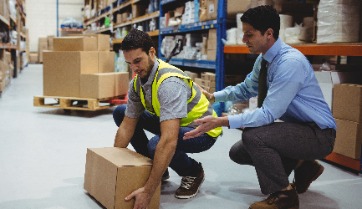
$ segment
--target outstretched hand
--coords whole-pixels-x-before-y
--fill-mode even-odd
[[[206,117],[199,119],[195,120],[194,122],[199,125],[197,128],[184,134],[183,140],[184,138],[184,140],[197,137],[212,129],[216,128],[217,127],[221,125],[219,124],[218,123],[218,118],[216,118],[212,116],[206,116]]]

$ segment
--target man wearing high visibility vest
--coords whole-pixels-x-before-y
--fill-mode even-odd
[[[205,177],[203,168],[201,164],[188,156],[187,153],[197,153],[205,151],[212,147],[218,137],[222,132],[222,127],[217,127],[195,138],[183,140],[184,133],[194,130],[197,126],[193,120],[207,116],[217,117],[208,100],[198,87],[183,71],[157,58],[155,49],[152,40],[147,33],[134,29],[124,38],[121,46],[126,62],[135,75],[130,84],[127,105],[120,105],[114,111],[113,115],[115,122],[119,128],[116,134],[114,146],[125,148],[131,143],[136,152],[153,159],[153,166],[149,177],[144,186],[136,190],[126,197],[126,201],[135,198],[134,209],[147,208],[155,190],[161,181],[168,178],[168,167],[172,168],[182,178],[180,187],[176,190],[175,197],[183,199],[194,197],[197,193]],[[155,135],[148,140],[144,130],[151,132]]]

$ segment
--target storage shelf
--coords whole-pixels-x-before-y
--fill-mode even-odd
[[[157,18],[159,15],[159,11],[158,11],[148,14],[135,18],[130,21],[116,25],[115,24],[114,28],[118,28],[133,24],[149,20],[153,18]]]
[[[299,50],[305,55],[318,55],[341,56],[362,56],[362,43],[335,43],[331,44],[310,44],[296,45],[292,45],[292,47],[294,47]],[[224,47],[224,53],[235,54],[248,54],[249,50],[246,46],[242,45],[229,45]]]
[[[13,45],[9,43],[0,43],[0,48],[3,49],[17,49],[17,46],[15,45]]]
[[[163,28],[160,29],[160,34],[168,34],[181,33],[194,31],[210,29],[215,28],[217,28],[217,20],[211,20],[209,21],[201,22],[188,24],[182,25],[174,26]]]
[[[5,16],[0,15],[0,21],[7,25],[8,26],[10,26],[10,24],[9,20],[4,17]]]
[[[176,2],[176,0],[161,0],[160,3],[162,5],[168,4],[169,3]]]
[[[168,62],[173,65],[174,65],[191,67],[207,69],[211,69],[215,70],[216,66],[216,62],[215,61],[207,60],[197,60],[181,59],[173,58]],[[160,57],[160,59],[165,60],[167,59],[164,57]]]
[[[134,0],[132,1],[128,1],[123,3],[112,9],[111,6],[108,6],[102,9],[105,10],[110,9],[109,11],[103,12],[105,13],[98,15],[100,16],[93,17],[83,22],[85,22],[84,25],[89,25],[100,20],[105,17],[111,15],[116,12],[126,7],[136,3],[140,1],[141,0]],[[159,16],[159,12],[158,14],[154,17],[158,17]],[[140,20],[139,22],[143,21],[144,20]],[[154,13],[150,14],[148,15],[154,15],[152,14]],[[114,2],[116,2],[115,0]],[[135,19],[137,19],[136,17]]]
[[[146,33],[150,34],[148,35],[152,37],[160,35],[159,34],[159,30],[157,30],[148,32]],[[113,44],[121,44],[123,40],[123,38],[119,38],[117,39],[113,39]]]

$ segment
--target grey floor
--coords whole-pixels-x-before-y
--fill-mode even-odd
[[[0,103],[0,209],[96,209],[102,207],[83,190],[83,182],[86,148],[91,147],[107,147],[112,146],[116,128],[113,122],[111,109],[94,113],[78,112],[72,112],[67,114],[62,110],[54,108],[41,108],[33,106],[33,95],[42,95],[42,65],[28,65],[1,95]],[[228,209],[247,208],[251,203],[266,198],[260,192],[254,169],[248,166],[241,166],[234,163],[228,158],[228,150],[240,137],[242,131],[225,129],[224,134],[209,151],[199,154],[193,154],[192,157],[203,163],[206,175],[206,179],[198,195],[194,198],[187,200],[174,199],[173,195],[179,184],[180,179],[175,173],[171,172],[171,178],[162,188],[161,209],[204,209]],[[309,191],[299,196],[301,209],[357,209],[362,208],[362,180],[361,176],[321,161],[326,169],[322,176],[312,184]]]

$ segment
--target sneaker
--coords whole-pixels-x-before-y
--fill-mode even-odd
[[[299,200],[298,195],[295,189],[290,189],[292,190],[282,191],[276,192],[272,194],[266,199],[262,201],[258,202],[255,203],[250,206],[249,209],[299,209]]]
[[[170,177],[168,169],[167,168],[162,177],[162,182],[168,180]]]
[[[181,199],[186,199],[191,198],[197,195],[198,192],[200,187],[203,182],[205,177],[203,167],[202,169],[201,163],[199,164],[201,169],[199,173],[196,177],[192,176],[186,176],[182,177],[181,183],[180,187],[176,190],[175,197]]]
[[[323,173],[324,169],[324,167],[316,161],[304,161],[301,165],[301,166],[294,170],[294,180],[293,184],[295,185],[296,189],[296,190],[299,194],[303,193],[307,191],[311,183],[315,180]]]

